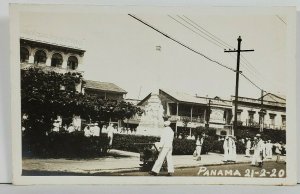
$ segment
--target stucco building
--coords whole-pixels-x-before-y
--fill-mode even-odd
[[[82,72],[81,70],[83,63],[83,58],[85,50],[76,47],[53,43],[47,42],[40,40],[33,40],[29,38],[22,37],[20,40],[20,56],[21,68],[25,68],[29,66],[37,66],[45,70],[55,71],[61,73],[76,71]]]
[[[262,97],[257,99],[244,97],[238,97],[238,108],[237,117],[238,125],[243,126],[248,126],[258,128],[262,128],[267,129],[282,130],[286,130],[286,100],[284,96],[272,94],[273,93],[267,93]],[[232,95],[232,100],[234,104],[234,98]]]
[[[232,126],[234,117],[234,97],[232,96],[230,100],[225,100],[215,96],[214,98],[195,96],[180,92],[170,91],[171,90],[159,89],[159,95],[164,111],[164,116],[171,121],[171,126],[177,134],[183,133],[189,136],[192,135],[197,127],[208,127],[216,129],[216,135],[234,135]],[[269,93],[260,98],[254,99],[256,98],[239,97],[237,117],[238,117],[238,125],[245,127],[269,129],[278,130],[286,130],[286,104],[284,96],[280,96]],[[150,94],[136,104],[142,108],[147,105],[147,100],[150,98],[151,94]],[[135,117],[135,123],[139,119]]]
[[[124,100],[124,98],[127,93],[126,91],[115,84],[114,83],[95,81],[89,80],[85,80],[84,89],[84,93],[89,94],[94,94],[100,97],[101,98],[105,99],[120,100]]]

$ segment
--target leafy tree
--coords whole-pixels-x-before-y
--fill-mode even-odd
[[[84,82],[82,75],[79,73],[68,73],[62,74],[54,72],[45,72],[38,68],[31,68],[27,70],[21,70],[21,105],[22,115],[27,113],[28,117],[23,123],[23,125],[28,133],[35,136],[41,136],[51,130],[53,122],[57,117],[57,115],[61,115],[64,118],[71,118],[75,115],[80,115],[82,119],[97,121],[108,121],[110,118],[119,120],[120,119],[130,118],[137,113],[140,114],[141,110],[132,104],[124,101],[118,101],[100,98],[96,95],[83,94],[76,91],[76,86]]]

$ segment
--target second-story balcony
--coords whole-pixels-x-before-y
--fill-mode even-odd
[[[23,62],[25,63],[21,63],[21,69],[36,68],[40,68],[42,71],[47,72],[54,72],[63,74],[64,73],[79,73],[83,74],[84,73],[83,71],[75,70],[67,68],[57,67],[50,66],[46,66],[46,64],[37,64],[29,63]]]
[[[205,123],[205,121],[203,117],[192,117],[192,118],[188,116],[181,116],[171,115],[169,119],[171,122],[175,122],[179,121],[184,122],[184,121],[189,122],[201,123]]]

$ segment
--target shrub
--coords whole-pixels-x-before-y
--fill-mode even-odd
[[[143,147],[142,145],[138,146],[133,143],[152,143],[157,142],[161,139],[158,137],[149,136],[127,135],[115,134],[113,139],[113,143],[112,147],[115,149],[118,149],[126,151],[139,152]],[[195,150],[196,146],[195,144],[196,142],[195,140],[181,139],[174,139],[173,144],[173,154],[176,155],[192,155]],[[221,149],[223,144],[215,139],[215,137],[210,137],[209,135],[204,141],[204,142],[202,150],[202,154],[206,154],[208,152],[213,152],[211,151],[220,152],[222,151]]]
[[[76,133],[51,133],[47,136],[43,136],[43,138],[38,140],[31,139],[31,136],[23,135],[22,144],[23,152],[23,156],[37,157],[48,158],[86,158],[103,156],[107,153],[108,145],[108,139],[106,135],[102,135],[101,137],[85,137],[81,131]]]
[[[159,139],[158,137],[148,136],[128,135],[122,134],[114,134],[113,139],[113,144],[112,146],[114,149],[125,150],[123,151],[139,152],[139,148],[142,148],[142,144],[141,146],[135,145],[135,143],[153,143],[159,141]]]

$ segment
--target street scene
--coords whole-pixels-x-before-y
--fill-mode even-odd
[[[22,176],[171,176],[230,177],[265,178],[286,178],[287,149],[286,144],[286,82],[285,63],[286,59],[285,42],[287,25],[283,15],[241,15],[237,20],[234,16],[206,15],[195,15],[188,12],[167,15],[122,13],[118,14],[77,14],[24,12],[20,18],[20,61],[21,83]]]

